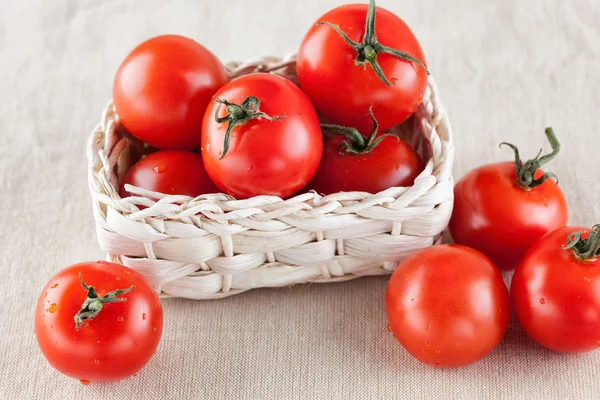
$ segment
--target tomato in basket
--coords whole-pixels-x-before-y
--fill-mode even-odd
[[[514,313],[528,335],[540,344],[555,351],[575,353],[593,350],[600,348],[600,262],[600,224],[591,229],[576,227],[564,227],[547,234],[532,247],[515,271],[511,286],[511,299]]]
[[[138,162],[127,172],[120,189],[121,198],[132,195],[124,189],[124,185],[128,184],[159,193],[177,195],[184,195],[195,197],[203,194],[216,193],[220,192],[210,179],[207,174],[200,154],[186,151],[166,150],[152,153]]]
[[[323,151],[323,140],[316,111],[307,96],[289,80],[274,74],[256,73],[243,76],[231,81],[217,92],[213,102],[209,105],[204,118],[201,139],[202,158],[209,176],[221,190],[239,199],[262,195],[273,195],[285,198],[300,190],[313,176],[317,169]]]
[[[221,62],[208,50],[192,39],[176,35],[165,35],[150,39],[140,44],[128,55],[119,68],[114,82],[113,93],[115,107],[121,122],[130,133],[154,147],[162,149],[191,150],[198,147],[198,139],[204,112],[214,93],[229,80],[227,71]]]
[[[322,130],[337,133],[325,141],[322,159],[316,174],[307,187],[323,194],[329,194],[344,191],[362,191],[372,193],[376,193],[395,186],[411,186],[418,175],[423,169],[423,161],[416,151],[406,142],[395,135],[379,131],[377,120],[370,110],[373,126],[371,134],[366,138],[354,128],[325,124],[321,124]]]
[[[389,321],[389,328],[404,348],[418,360],[431,365],[443,367],[455,367],[470,364],[482,358],[494,349],[501,340],[509,324],[509,294],[500,272],[486,256],[476,250],[460,245],[440,245],[424,249],[405,259],[394,272],[389,282],[386,294],[386,308]]]
[[[375,1],[371,0],[369,5],[360,4],[344,5],[330,11],[317,20],[306,35],[298,52],[297,69],[300,85],[320,113],[336,124],[354,127],[363,133],[371,130],[370,106],[379,119],[380,127],[384,131],[402,122],[415,112],[421,102],[426,88],[428,72],[423,52],[416,38],[409,28],[399,17],[387,10],[375,7]]]
[[[566,201],[561,190],[553,179],[556,175],[541,171],[540,167],[556,156],[560,149],[560,144],[551,128],[546,128],[546,135],[554,151],[541,157],[541,152],[533,159],[523,162],[516,147],[511,144],[503,143],[515,152],[515,162],[496,163],[482,166],[471,171],[460,180],[455,187],[455,198],[453,214],[449,226],[454,242],[472,247],[486,254],[500,269],[514,269],[530,247],[546,233],[566,225],[568,214]]]
[[[99,381],[112,381],[126,378],[136,373],[150,360],[160,341],[163,325],[163,315],[160,301],[155,291],[140,274],[124,266],[106,262],[98,261],[77,264],[64,269],[50,280],[40,295],[35,312],[35,334],[42,352],[52,366],[64,374],[87,383]]]

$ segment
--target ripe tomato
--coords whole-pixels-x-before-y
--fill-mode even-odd
[[[372,129],[369,114],[370,106],[379,118],[380,128],[386,130],[402,122],[415,112],[423,97],[427,82],[427,71],[423,52],[416,38],[406,24],[394,14],[382,8],[375,8],[375,1],[371,0],[369,6],[362,4],[344,5],[334,9],[322,16],[306,35],[299,50],[297,62],[297,69],[300,85],[320,113],[336,124],[354,127],[364,133]]]
[[[600,253],[600,224],[591,230],[579,227],[564,227],[547,234],[531,248],[514,273],[511,286],[511,300],[515,315],[529,336],[542,345],[553,350],[563,352],[583,352],[600,348],[600,261],[597,257]],[[563,248],[568,243],[571,248]]]
[[[210,51],[191,39],[175,35],[165,35],[150,39],[140,44],[128,55],[119,68],[114,83],[113,91],[114,103],[121,122],[130,133],[149,144],[160,149],[174,149],[191,150],[198,147],[198,138],[205,109],[214,93],[230,79],[224,66]]]
[[[404,348],[417,359],[428,364],[445,367],[462,366],[479,360],[493,350],[502,339],[509,322],[509,295],[500,272],[488,258],[478,251],[459,245],[441,245],[427,248],[418,252],[404,260],[392,275],[386,292],[386,307],[391,330]]]
[[[138,162],[127,172],[120,189],[121,198],[131,195],[124,188],[125,183],[145,189],[166,194],[181,195],[196,197],[202,194],[213,193],[218,193],[219,191],[209,178],[207,174],[200,154],[185,151],[167,150],[152,153]]]
[[[283,198],[294,194],[310,180],[316,171],[322,154],[323,142],[317,114],[306,95],[290,81],[273,74],[256,73],[240,77],[227,84],[217,92],[215,101],[209,105],[204,118],[202,130],[202,157],[209,176],[221,190],[239,199],[260,195],[275,195]]]
[[[316,174],[307,187],[323,194],[329,194],[344,191],[363,191],[371,193],[376,193],[395,186],[411,186],[418,175],[423,169],[424,165],[422,160],[416,151],[411,148],[409,144],[394,135],[379,131],[377,121],[371,112],[372,121],[374,126],[370,136],[366,138],[354,128],[344,127],[334,125],[322,124],[322,129],[337,132],[344,136],[334,136],[325,141],[322,159]]]
[[[540,158],[539,154],[535,159],[522,163],[517,150],[513,145],[516,155],[515,164],[508,162],[482,166],[468,173],[456,184],[454,192],[455,196],[454,209],[449,227],[455,242],[472,247],[484,253],[502,269],[514,269],[532,244],[546,233],[566,224],[568,215],[566,202],[561,190],[554,181],[548,178],[555,176],[550,173],[545,173],[538,168],[555,156],[561,148],[552,131],[549,127],[546,132],[554,152]]]
[[[148,362],[156,350],[162,333],[163,317],[161,303],[154,289],[136,272],[124,266],[106,262],[98,261],[77,264],[62,270],[50,280],[40,295],[35,312],[35,334],[42,352],[52,366],[64,374],[87,383],[94,381],[114,381],[132,376]]]

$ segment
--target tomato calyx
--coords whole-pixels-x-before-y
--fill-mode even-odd
[[[217,97],[215,96],[214,98],[218,105],[215,111],[215,121],[218,123],[223,123],[227,122],[228,124],[224,139],[223,153],[216,159],[218,160],[222,159],[227,153],[229,149],[231,132],[235,126],[242,124],[250,120],[262,117],[270,121],[276,121],[286,118],[285,116],[273,117],[259,110],[260,105],[260,101],[258,98],[251,96],[246,97],[239,105]],[[227,114],[223,117],[219,117],[220,109],[222,105],[226,105]]]
[[[386,53],[404,61],[416,63],[429,74],[429,71],[422,61],[406,53],[390,47],[382,45],[378,42],[375,30],[375,21],[376,11],[375,0],[370,0],[368,10],[364,35],[361,43],[354,42],[336,25],[325,21],[317,23],[318,26],[323,25],[327,25],[336,31],[344,40],[349,45],[357,52],[357,56],[355,60],[355,64],[366,69],[366,64],[370,64],[379,79],[389,86],[395,84],[390,82],[383,71],[377,60],[378,53]]]
[[[103,307],[103,304],[128,301],[127,299],[117,297],[132,290],[135,286],[133,285],[125,289],[118,289],[108,293],[104,297],[99,297],[94,287],[86,285],[82,277],[81,273],[78,274],[83,288],[87,291],[87,298],[83,303],[81,308],[74,317],[74,319],[76,326],[76,330],[78,330],[82,324],[87,325],[84,321],[93,319],[99,314]]]
[[[534,176],[537,170],[544,164],[550,161],[559,153],[561,146],[551,127],[547,127],[545,131],[546,136],[552,148],[552,152],[548,154],[541,156],[542,150],[541,148],[536,157],[523,163],[520,157],[518,148],[511,143],[503,142],[500,144],[500,148],[504,145],[509,147],[514,151],[515,157],[515,165],[517,177],[517,182],[520,187],[527,190],[543,184],[547,179],[554,178],[558,184],[558,179],[556,175],[550,172],[546,172],[539,179],[534,179]]]
[[[593,226],[592,230],[588,233],[587,238],[583,238],[585,232],[574,232],[568,235],[566,240],[567,244],[563,247],[565,250],[570,249],[576,258],[582,261],[592,262],[597,260],[597,258],[600,254],[600,224]]]
[[[340,134],[346,137],[349,141],[341,141],[338,151],[339,155],[350,154],[365,154],[371,151],[387,137],[392,137],[398,140],[400,140],[396,135],[390,134],[385,134],[376,138],[378,131],[379,125],[372,111],[372,107],[368,109],[374,126],[368,138],[365,138],[356,128],[330,124],[321,124],[322,130],[336,131]]]

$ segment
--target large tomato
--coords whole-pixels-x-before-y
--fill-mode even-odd
[[[128,55],[119,68],[114,83],[113,91],[114,103],[121,122],[130,133],[152,146],[162,149],[177,149],[190,150],[198,147],[198,138],[205,109],[216,91],[230,79],[223,65],[210,51],[191,39],[175,35],[165,35],[150,39],[140,44]]]
[[[539,167],[556,155],[560,147],[551,129],[547,129],[546,133],[554,149],[553,153],[523,163],[519,157],[518,151],[513,147],[516,153],[516,163],[505,162],[482,166],[468,173],[457,184],[454,191],[455,195],[454,209],[449,227],[455,242],[475,248],[488,256],[502,269],[514,269],[532,244],[545,234],[566,224],[568,215],[566,202],[562,192],[554,180],[548,178],[555,176],[549,173],[545,174]]]
[[[511,296],[513,311],[528,335],[541,345],[553,350],[563,352],[583,352],[600,348],[600,261],[598,257],[600,253],[600,224],[591,230],[579,227],[564,227],[547,234],[531,248],[514,273],[511,286]]]
[[[290,81],[279,76],[271,74],[258,73],[240,77],[227,84],[216,93],[214,101],[209,105],[204,118],[202,132],[202,157],[210,178],[221,190],[239,199],[260,195],[275,195],[283,198],[294,194],[310,180],[316,171],[322,154],[323,142],[317,114],[306,95]]]
[[[445,367],[462,366],[479,360],[493,350],[503,337],[509,322],[509,294],[499,271],[490,260],[478,251],[459,245],[441,245],[424,249],[405,259],[398,267],[390,279],[386,295],[386,307],[391,330],[404,348],[417,359],[428,364]]]
[[[35,312],[35,333],[42,352],[52,366],[64,374],[87,383],[95,381],[113,381],[132,376],[148,362],[157,348],[163,328],[163,317],[161,303],[154,289],[136,272],[124,266],[99,261],[76,264],[61,271],[50,280],[40,295]]]
[[[427,73],[424,54],[416,38],[406,24],[396,15],[384,9],[375,8],[375,1],[371,0],[370,6],[362,4],[345,5],[334,9],[322,16],[306,35],[299,50],[297,62],[297,69],[300,85],[320,113],[336,124],[355,127],[364,133],[371,129],[369,107],[378,116],[381,130],[386,130],[402,122],[415,112],[423,97],[427,82]]]
[[[329,194],[344,191],[363,191],[371,193],[376,193],[395,186],[411,186],[418,175],[423,169],[423,161],[416,151],[407,143],[394,135],[379,131],[377,121],[372,114],[374,128],[367,139],[354,128],[323,124],[322,129],[331,131],[338,134],[325,141],[322,159],[316,174],[307,187],[323,194]]]
[[[205,170],[201,155],[193,152],[170,150],[165,150],[152,153],[135,164],[127,173],[122,183],[120,190],[121,197],[126,197],[130,195],[125,189],[123,185],[128,184],[163,194],[184,195],[194,197],[204,194],[220,192],[209,178]]]

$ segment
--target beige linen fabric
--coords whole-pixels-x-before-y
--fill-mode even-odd
[[[103,257],[97,246],[86,179],[85,142],[111,92],[112,78],[121,59],[139,41],[160,33],[181,33],[201,41],[225,61],[270,54],[281,55],[294,50],[311,23],[325,11],[339,4],[342,0],[198,0],[194,1],[124,0],[3,0],[0,9],[0,273],[0,399],[394,399],[600,399],[600,351],[579,355],[565,355],[549,352],[532,343],[514,321],[500,346],[488,357],[472,366],[451,370],[434,369],[414,361],[387,332],[384,299],[387,277],[369,278],[345,283],[256,291],[223,300],[204,302],[165,300],[165,333],[155,357],[136,377],[118,383],[83,385],[52,370],[38,349],[33,332],[33,311],[38,293],[54,272],[72,263]],[[456,143],[456,176],[481,163],[512,159],[510,151],[496,147],[504,139],[519,145],[524,155],[533,156],[544,142],[543,127],[553,125],[565,148],[550,169],[559,176],[571,210],[570,223],[588,225],[600,222],[600,158],[597,154],[600,120],[600,3],[596,0],[454,0],[379,0],[379,4],[401,15],[418,35],[453,123]]]

